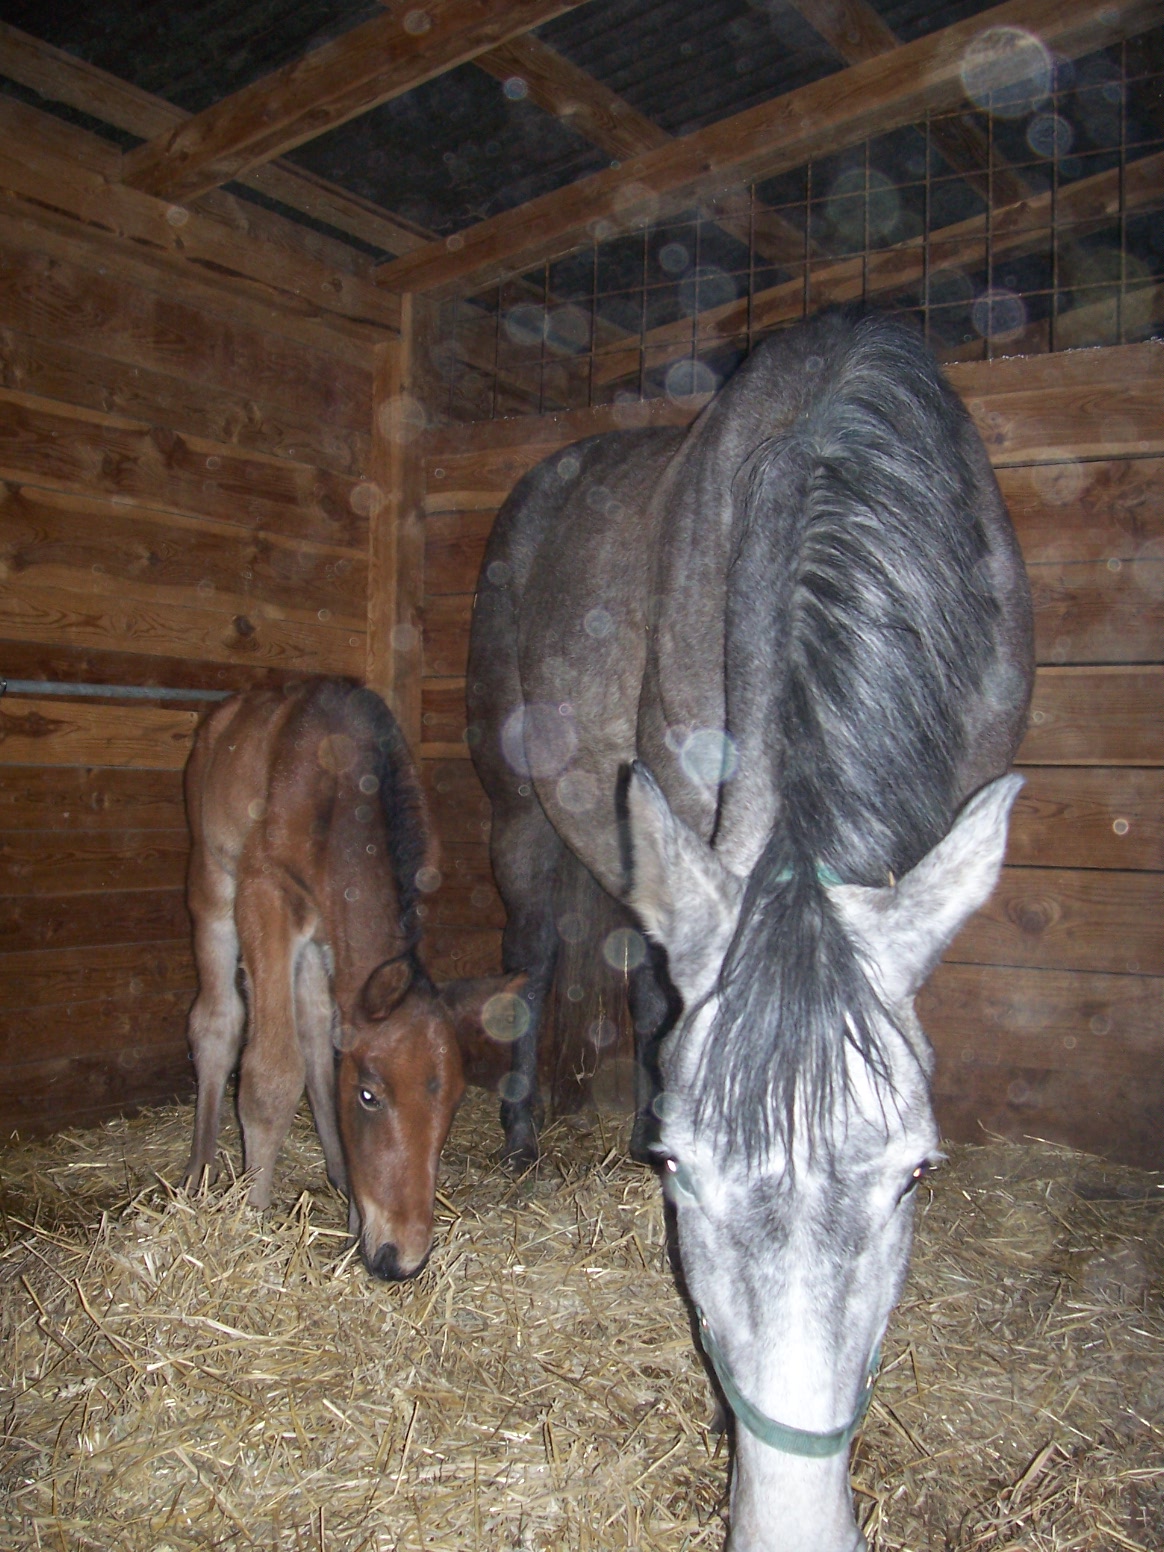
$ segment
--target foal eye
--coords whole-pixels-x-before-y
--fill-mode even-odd
[[[375,1110],[380,1108],[380,1100],[374,1092],[365,1087],[358,1090],[358,1097],[359,1101],[364,1108],[370,1110]]]

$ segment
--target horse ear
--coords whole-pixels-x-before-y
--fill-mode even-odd
[[[362,988],[359,999],[359,1008],[365,1018],[373,1022],[384,1021],[398,1005],[408,990],[412,979],[412,968],[409,959],[388,959],[373,970]]]
[[[630,883],[627,900],[650,936],[667,950],[671,980],[686,1001],[691,1002],[708,991],[719,971],[738,918],[744,883],[727,869],[712,849],[672,811],[661,789],[645,765],[637,761],[630,767],[625,789],[625,813],[630,849]]]
[[[965,804],[947,835],[894,887],[872,889],[842,884],[827,891],[844,922],[863,949],[884,999],[891,1004],[913,996],[934,968],[946,948],[971,915],[987,901],[997,882],[1005,852],[1009,815],[1024,779],[1012,773],[989,784]]]

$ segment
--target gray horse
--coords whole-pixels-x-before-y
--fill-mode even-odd
[[[692,426],[597,436],[541,463],[515,489],[493,528],[476,598],[468,681],[477,768],[493,805],[492,862],[507,909],[505,968],[528,972],[529,1029],[517,1040],[502,1115],[511,1160],[536,1157],[536,1037],[560,942],[553,901],[580,864],[642,925],[656,949],[632,975],[631,1000],[646,1070],[657,1038],[662,1085],[637,1135],[653,1124],[701,1343],[736,1419],[731,1505],[731,1552],[854,1552],[863,1546],[848,1488],[847,1447],[863,1418],[883,1332],[907,1270],[915,1187],[938,1156],[929,1087],[932,1058],[912,1001],[949,941],[995,886],[1019,778],[1005,775],[1025,726],[1033,663],[1031,604],[1021,557],[989,461],[965,411],[912,330],[881,317],[829,314],[761,344]]]

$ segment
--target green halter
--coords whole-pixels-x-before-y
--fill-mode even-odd
[[[702,1308],[696,1305],[701,1343],[712,1365],[725,1397],[739,1422],[764,1443],[781,1452],[809,1458],[828,1458],[843,1451],[859,1431],[867,1412],[880,1362],[880,1344],[874,1351],[868,1363],[856,1412],[849,1424],[829,1432],[815,1432],[789,1426],[769,1417],[749,1402],[738,1388]],[[699,1197],[691,1171],[676,1159],[668,1159],[665,1167],[680,1191],[698,1202]]]
[[[703,1310],[696,1306],[701,1342],[711,1362],[725,1396],[739,1422],[764,1443],[782,1452],[810,1458],[826,1458],[838,1454],[847,1447],[862,1425],[868,1408],[880,1360],[880,1348],[876,1348],[868,1365],[857,1410],[849,1424],[830,1432],[814,1432],[785,1425],[761,1412],[746,1399],[737,1387]]]

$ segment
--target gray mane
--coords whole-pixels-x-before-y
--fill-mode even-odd
[[[717,1018],[705,1046],[695,1112],[727,1148],[759,1159],[802,1118],[818,1141],[846,1079],[846,1043],[855,1047],[881,1082],[888,1083],[884,1012],[829,901],[820,876],[877,887],[907,872],[947,832],[957,808],[964,711],[990,667],[997,607],[983,567],[989,549],[979,512],[982,481],[967,455],[968,416],[918,338],[901,326],[873,316],[856,322],[833,314],[800,335],[811,362],[793,419],[755,449],[736,475],[735,492],[741,543],[728,581],[728,700],[730,725],[733,637],[744,632],[751,673],[758,659],[771,684],[764,743],[776,786],[778,822],[749,880],[738,928],[721,970]],[[764,393],[767,374],[788,371],[779,337],[755,354],[738,381],[741,392]]]

